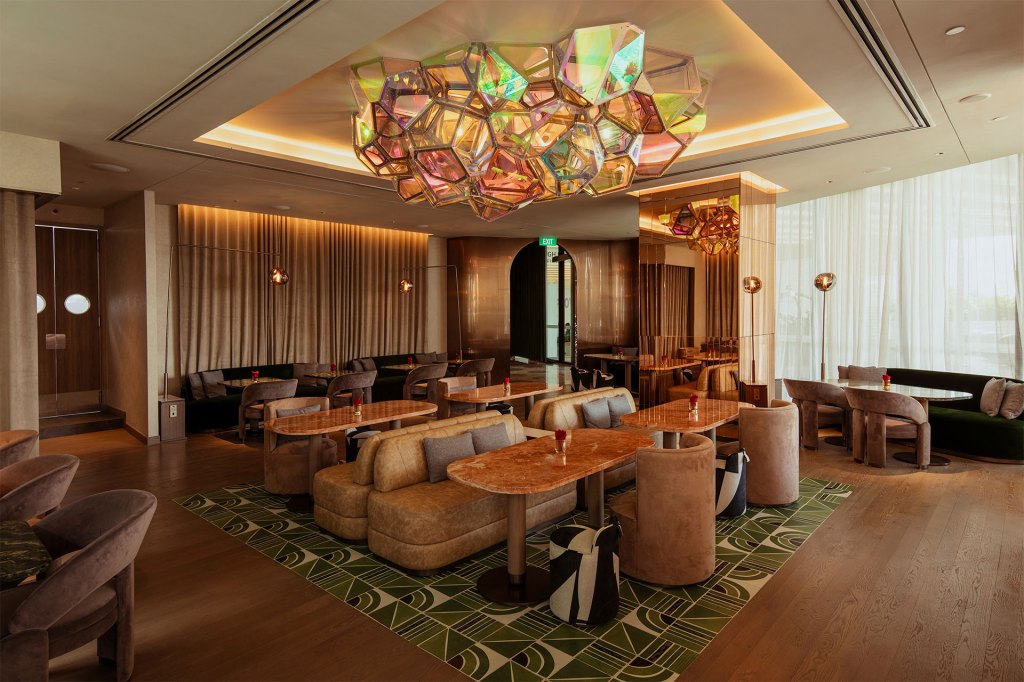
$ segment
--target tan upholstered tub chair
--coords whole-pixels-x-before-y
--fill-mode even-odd
[[[803,447],[810,449],[817,449],[819,439],[818,432],[821,427],[831,425],[841,425],[849,448],[852,441],[848,426],[848,417],[851,409],[843,389],[834,385],[818,381],[784,379],[786,391],[797,406],[800,414],[800,442]]]
[[[720,445],[719,452],[728,452],[742,446],[748,456],[746,490],[748,503],[757,506],[784,506],[799,500],[799,413],[795,404],[775,399],[768,408],[744,407],[739,410],[739,442]]]
[[[366,541],[368,528],[367,509],[369,495],[373,488],[375,458],[380,447],[389,440],[410,433],[428,432],[455,424],[470,423],[476,426],[488,426],[499,415],[495,412],[475,412],[443,420],[431,421],[379,433],[368,438],[359,450],[355,461],[321,469],[314,477],[314,519],[321,528],[346,540]]]
[[[0,468],[31,457],[39,436],[38,431],[26,429],[0,432]]]
[[[243,389],[239,411],[239,422],[238,426],[239,440],[244,443],[248,424],[253,423],[258,428],[260,421],[264,419],[264,403],[269,401],[295,397],[298,383],[297,378],[283,381],[269,382],[259,382],[251,384]]]
[[[723,364],[704,366],[694,383],[686,383],[668,387],[667,392],[667,401],[688,399],[691,394],[695,394],[699,397],[735,401],[739,399],[739,392],[735,377],[738,371],[738,363],[723,363]]]
[[[264,487],[270,493],[282,495],[300,495],[309,493],[309,475],[310,447],[308,437],[284,437],[268,429],[264,435]],[[289,398],[269,402],[265,404],[266,420],[277,419],[283,411],[301,410],[313,407],[319,407],[319,412],[329,410],[329,402],[327,397],[306,397],[304,398]],[[325,435],[321,440],[319,469],[338,464],[338,443]]]
[[[73,479],[79,465],[79,458],[68,454],[58,454],[29,458],[0,469],[0,521],[25,521],[47,513],[59,507]]]
[[[854,459],[878,467],[885,467],[887,462],[886,442],[889,438],[915,440],[918,468],[925,469],[929,468],[931,435],[927,411],[917,400],[901,394],[869,389],[846,388],[846,392],[853,410],[852,422]]]
[[[715,450],[709,438],[695,434],[682,434],[681,449],[644,448],[636,452],[636,489],[618,496],[611,501],[610,510],[619,520],[622,530],[620,550],[620,567],[622,572],[637,579],[661,585],[687,585],[701,582],[712,575],[715,563]]]

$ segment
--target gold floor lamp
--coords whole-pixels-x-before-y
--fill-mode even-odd
[[[836,279],[835,273],[825,272],[817,275],[814,282],[815,287],[823,293],[822,304],[822,331],[821,354],[820,378],[821,382],[826,380],[825,344],[826,324],[826,293],[834,287]]]

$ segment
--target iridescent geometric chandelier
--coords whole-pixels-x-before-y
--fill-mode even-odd
[[[384,57],[351,66],[350,79],[359,110],[353,117],[353,145],[358,158],[377,176],[391,178],[400,197],[410,203],[425,201],[436,207],[465,202],[484,220],[493,221],[531,203],[569,197],[582,192],[595,196],[628,188],[635,177],[660,177],[706,125],[705,105],[710,83],[701,79],[692,56],[644,47],[644,32],[631,23],[577,29],[555,45],[468,43],[419,62]]]
[[[676,210],[659,216],[659,222],[668,227],[677,236],[685,237],[691,250],[701,250],[710,255],[716,255],[720,253],[732,253],[737,250],[740,224],[739,207],[739,197],[734,195],[727,198],[710,199],[692,202]]]

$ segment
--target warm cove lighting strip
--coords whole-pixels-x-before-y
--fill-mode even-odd
[[[728,129],[702,133],[679,158],[685,160],[713,153],[736,149],[757,144],[816,133],[821,133],[848,127],[847,123],[830,107],[824,106]],[[309,162],[328,167],[356,171],[362,174],[369,174],[356,157],[350,146],[331,146],[313,143],[226,123],[200,137],[195,141],[302,162]]]
[[[369,174],[355,155],[351,147],[331,146],[313,143],[226,123],[196,139],[195,141],[214,145],[303,162],[310,162],[329,167],[357,171],[363,174]]]
[[[847,123],[830,107],[824,106],[819,108],[797,112],[729,129],[702,133],[680,157],[680,160],[722,151],[736,149],[766,142],[801,136],[813,133],[822,133],[849,127]]]

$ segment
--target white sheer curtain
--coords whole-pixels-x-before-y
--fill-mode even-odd
[[[1021,214],[1024,190],[1024,155],[1017,155],[779,208],[777,212],[777,365],[779,377],[817,377],[821,360],[822,294],[812,286],[816,273],[834,271],[837,284],[827,295],[825,362],[827,377],[835,378],[838,364],[874,365],[1018,377],[1024,376],[1024,232]]]

